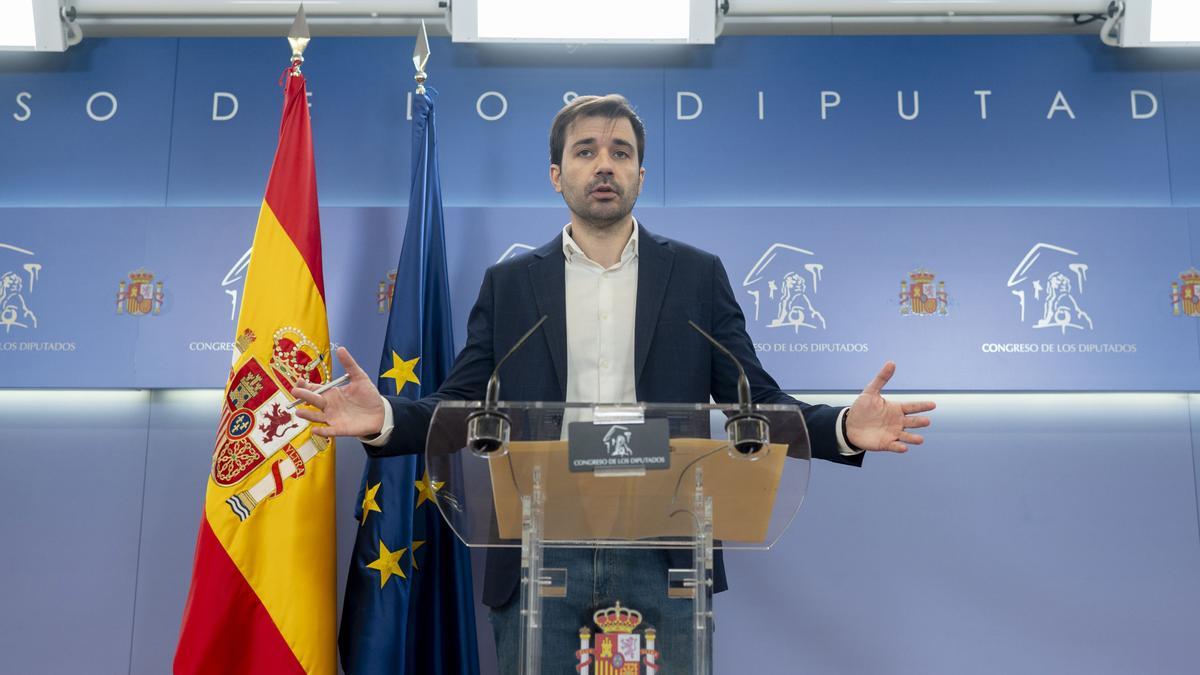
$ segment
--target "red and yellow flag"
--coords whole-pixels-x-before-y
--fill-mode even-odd
[[[279,142],[257,225],[236,334],[237,351],[226,388],[196,550],[193,574],[174,663],[174,673],[330,673],[336,673],[336,543],[334,519],[335,463],[333,440],[313,436],[307,422],[295,416],[289,391],[300,379],[319,384],[330,379],[330,349],[323,284],[319,220],[310,122],[304,77],[293,67],[288,74]]]

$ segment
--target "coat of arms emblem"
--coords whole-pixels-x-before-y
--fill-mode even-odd
[[[291,399],[288,390],[301,380],[318,384],[329,380],[329,367],[314,343],[295,328],[284,327],[274,333],[271,356],[266,366],[256,357],[247,358],[232,374],[225,399],[211,471],[213,482],[222,487],[234,486],[246,480],[256,469],[270,463],[270,472],[226,501],[236,517],[244,521],[261,502],[282,492],[285,480],[302,477],[306,472],[306,464],[329,445],[326,438],[304,434],[310,423],[296,416],[289,406]],[[248,330],[236,340],[239,351],[244,353],[256,337]]]
[[[937,281],[935,291],[935,273],[922,269],[917,269],[909,274],[909,279],[901,281],[900,304],[900,315],[938,315],[945,316],[948,312],[948,295],[946,291],[944,281]]]
[[[164,285],[162,281],[155,281],[154,274],[143,269],[129,273],[129,279],[120,281],[117,297],[116,310],[117,315],[127,313],[132,316],[153,314],[160,314],[164,299]]]
[[[379,282],[376,296],[377,310],[378,314],[386,314],[390,308],[394,294],[397,275],[397,270],[391,270],[386,275],[385,280]]]
[[[1179,280],[1171,283],[1171,297],[1174,316],[1179,316],[1182,308],[1183,315],[1191,317],[1200,317],[1200,272],[1193,267],[1179,275]]]
[[[662,665],[655,647],[656,631],[651,627],[645,627],[640,633],[636,631],[642,622],[641,612],[621,606],[619,600],[614,606],[596,611],[592,618],[599,631],[593,637],[589,627],[582,627],[579,632],[580,648],[575,654],[579,662],[575,669],[581,675],[656,675]],[[644,637],[646,647],[641,646]]]

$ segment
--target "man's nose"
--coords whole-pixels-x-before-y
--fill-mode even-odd
[[[596,174],[610,176],[613,174],[613,165],[611,155],[608,153],[598,153],[597,162],[595,169]]]

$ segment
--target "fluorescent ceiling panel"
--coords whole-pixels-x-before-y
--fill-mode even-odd
[[[34,18],[34,6],[32,0],[0,0],[0,47],[24,48],[31,49],[36,45],[36,32]]]
[[[456,0],[452,6],[451,23],[454,40],[462,42],[653,43],[712,43],[715,38],[715,4],[710,0]]]
[[[1125,0],[1125,11],[1120,28],[1120,46],[1125,47],[1149,47],[1200,46],[1200,0]]]
[[[59,0],[0,0],[0,51],[64,51],[67,45],[64,25],[61,17]]]
[[[1200,0],[1154,0],[1151,10],[1150,21],[1150,41],[1155,42],[1200,42]]]

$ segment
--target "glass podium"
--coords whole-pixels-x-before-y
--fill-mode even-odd
[[[542,604],[565,596],[568,580],[564,569],[547,568],[543,563],[545,549],[606,547],[679,549],[691,552],[691,567],[669,570],[669,597],[692,603],[693,673],[710,674],[710,605],[714,549],[769,549],[782,536],[803,503],[810,473],[810,448],[804,419],[795,405],[760,405],[747,412],[736,405],[698,404],[621,404],[446,401],[436,407],[427,439],[426,458],[431,480],[442,483],[436,502],[448,525],[467,546],[521,548],[521,633],[518,672],[529,675],[541,674]],[[651,631],[637,637],[613,620],[614,635],[598,630],[592,649],[588,641],[590,627],[581,628],[577,672],[586,675],[604,672],[654,674],[659,665]],[[621,598],[618,606],[637,607],[637,598]],[[758,436],[745,442],[748,427]]]

